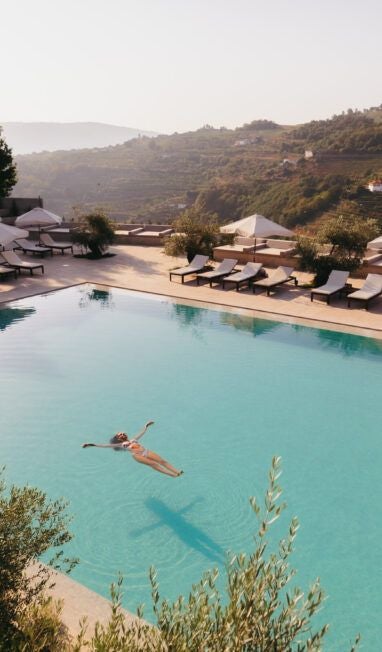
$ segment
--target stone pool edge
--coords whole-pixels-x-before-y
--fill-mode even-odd
[[[254,318],[267,319],[283,323],[292,324],[350,334],[377,339],[382,339],[382,323],[380,329],[372,328],[357,324],[346,324],[328,319],[318,319],[314,317],[303,317],[261,308],[251,308],[235,305],[222,303],[221,301],[215,301],[191,298],[187,298],[183,296],[174,294],[168,294],[151,290],[140,289],[101,282],[85,280],[76,283],[26,294],[16,298],[3,301],[0,301],[0,306],[22,300],[84,285],[96,286],[102,288],[123,290],[133,293],[151,296],[176,303],[223,312],[229,312]]]

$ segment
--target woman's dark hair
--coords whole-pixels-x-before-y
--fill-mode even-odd
[[[119,444],[121,443],[117,436],[117,435],[112,436],[109,441],[110,443],[111,444]],[[119,452],[123,452],[124,450],[123,448],[119,446],[115,446],[113,449],[114,451]]]

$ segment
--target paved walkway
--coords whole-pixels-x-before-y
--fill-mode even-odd
[[[48,592],[55,600],[63,600],[62,620],[67,627],[71,635],[75,637],[81,632],[80,621],[86,616],[86,638],[89,638],[94,632],[95,626],[97,622],[106,626],[109,621],[111,614],[111,603],[100,595],[92,591],[65,574],[52,571],[52,578],[56,585]],[[127,625],[137,617],[122,609]]]
[[[176,259],[165,256],[160,247],[117,246],[112,249],[116,256],[98,261],[91,261],[58,254],[44,259],[45,276],[35,273],[32,278],[24,273],[16,280],[3,280],[0,285],[0,303],[84,282],[90,282],[170,296],[178,299],[202,302],[218,307],[249,310],[251,314],[276,319],[322,326],[336,330],[344,330],[382,338],[382,298],[373,301],[368,311],[358,308],[347,309],[345,300],[333,300],[329,307],[322,300],[311,302],[309,290],[287,284],[279,288],[276,293],[268,297],[263,293],[254,295],[251,291],[245,290],[238,293],[232,289],[221,290],[221,286],[216,286],[211,289],[205,285],[197,287],[195,280],[188,280],[182,285],[180,280],[169,281],[168,273],[171,268],[184,264],[184,259]],[[300,283],[307,282],[310,278],[308,274],[297,273]],[[351,281],[356,288],[363,282],[359,279]]]

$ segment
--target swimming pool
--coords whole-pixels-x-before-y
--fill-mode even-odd
[[[148,566],[157,567],[162,595],[171,598],[185,592],[211,566],[223,567],[226,550],[250,550],[255,523],[248,500],[249,495],[263,496],[272,455],[282,455],[284,496],[289,506],[280,526],[283,532],[293,514],[298,516],[301,525],[293,558],[298,584],[304,588],[319,575],[328,597],[321,619],[331,623],[330,650],[342,650],[359,630],[366,650],[378,650],[380,637],[379,606],[382,597],[381,500],[382,342],[352,335],[251,318],[244,315],[187,306],[122,290],[80,286],[12,303],[0,313],[0,349],[2,373],[0,458],[11,481],[38,485],[52,497],[65,496],[70,502],[75,538],[69,551],[82,559],[72,576],[104,596],[119,570],[126,576],[125,606],[133,611],[138,603],[150,604]],[[121,429],[134,433],[149,419],[156,421],[143,442],[186,472],[180,479],[171,479],[135,463],[129,455],[106,450],[80,448],[84,441],[107,442],[110,435]]]

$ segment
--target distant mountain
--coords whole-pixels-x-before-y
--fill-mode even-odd
[[[382,225],[382,193],[373,193],[366,189],[369,180],[382,178],[382,106],[368,111],[350,111],[326,120],[318,120],[296,126],[282,126],[266,120],[256,120],[235,129],[205,127],[193,132],[137,138],[121,144],[100,149],[50,152],[17,156],[18,182],[14,189],[13,196],[42,197],[46,208],[71,219],[79,211],[89,211],[101,206],[114,221],[160,222],[167,223],[185,208],[195,204],[205,212],[215,212],[221,220],[233,220],[256,212],[278,221],[288,227],[312,223],[339,210],[378,218]]]
[[[56,123],[52,122],[0,122],[0,126],[3,130],[3,136],[15,155],[34,153],[45,151],[68,150],[90,148],[97,148],[120,144],[139,136],[157,136],[155,132],[146,131],[133,128],[93,122]]]

